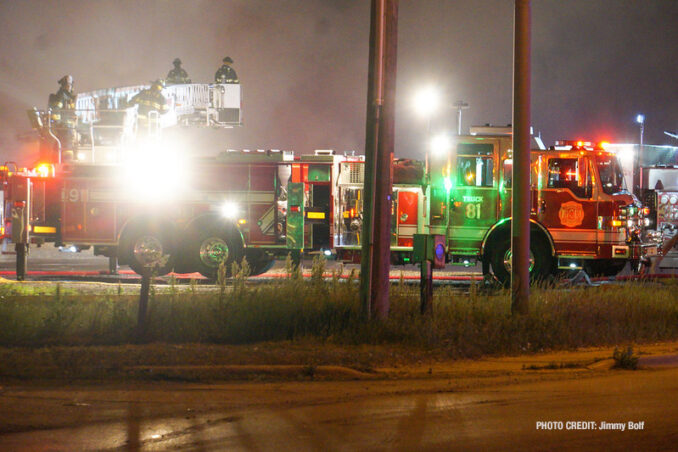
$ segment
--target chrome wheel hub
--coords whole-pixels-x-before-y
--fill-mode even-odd
[[[133,254],[135,259],[145,267],[149,267],[155,265],[160,264],[163,257],[163,246],[161,241],[156,236],[150,235],[146,235],[138,238],[133,247]]]
[[[211,237],[204,240],[203,241],[200,247],[199,254],[200,261],[205,265],[212,268],[218,267],[222,261],[226,261],[229,256],[229,249],[227,244],[223,239],[216,237]]]
[[[512,252],[510,248],[506,251],[503,261],[504,265],[504,266],[507,272],[511,273],[512,265]],[[530,250],[529,265],[529,270],[531,273],[534,267],[535,261],[533,253]]]

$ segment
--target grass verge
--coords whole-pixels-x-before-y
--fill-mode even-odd
[[[149,325],[146,341],[176,344],[251,344],[274,341],[309,341],[341,345],[395,345],[429,351],[448,357],[476,357],[489,354],[510,354],[535,351],[670,340],[678,338],[678,303],[675,298],[676,284],[639,283],[559,290],[536,288],[532,290],[530,312],[526,317],[510,316],[510,295],[506,292],[484,293],[473,286],[467,295],[444,287],[435,291],[434,315],[422,317],[419,313],[418,288],[401,284],[392,288],[390,316],[386,321],[362,321],[355,275],[343,281],[336,274],[329,281],[317,277],[306,283],[292,272],[288,278],[274,284],[250,286],[237,278],[228,291],[221,288],[209,293],[173,286],[162,294],[152,291],[149,309]],[[26,292],[17,284],[0,285],[0,347],[27,347],[117,345],[134,344],[138,297],[115,289],[103,294],[85,295],[61,290],[58,285],[50,292]]]

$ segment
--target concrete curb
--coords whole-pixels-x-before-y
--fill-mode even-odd
[[[380,373],[372,373],[362,372],[348,367],[325,365],[316,366],[310,365],[212,365],[200,366],[191,365],[187,366],[139,366],[129,367],[124,370],[127,376],[133,378],[150,379],[189,380],[187,381],[202,380],[248,380],[266,378],[304,379],[335,380],[356,380],[375,379],[380,377]]]

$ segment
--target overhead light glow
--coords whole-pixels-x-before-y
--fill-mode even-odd
[[[626,166],[633,162],[635,152],[634,151],[634,145],[621,145],[617,147],[617,157],[622,165]]]
[[[435,136],[431,139],[430,146],[431,151],[432,155],[439,156],[444,156],[450,151],[451,147],[451,141],[447,134],[440,134]]]
[[[437,111],[440,105],[440,95],[434,86],[427,86],[416,93],[414,100],[414,110],[420,115],[424,117],[429,117]]]

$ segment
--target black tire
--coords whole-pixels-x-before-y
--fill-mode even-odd
[[[173,269],[176,251],[172,228],[167,224],[149,221],[130,225],[123,233],[118,247],[121,259],[130,266],[132,270],[141,275],[146,271],[150,269],[153,274],[160,276],[167,274]]]
[[[233,262],[240,262],[243,255],[243,243],[239,231],[234,226],[215,223],[214,222],[200,227],[195,227],[190,234],[184,258],[190,262],[190,267],[210,280],[217,280],[219,265],[225,260],[226,276],[230,276]]]
[[[271,268],[272,268],[276,259],[270,258],[268,259],[262,259],[251,265],[250,276],[254,276],[262,274],[266,272]]]
[[[543,238],[536,236],[532,236],[530,246],[530,282],[541,281],[545,280],[554,274],[554,261],[550,252],[550,248]],[[507,236],[502,236],[498,240],[494,241],[491,247],[490,262],[494,276],[504,287],[510,287],[511,279],[510,261],[511,253],[511,239]]]
[[[250,267],[250,275],[254,276],[262,274],[269,270],[275,263],[275,259],[271,256],[264,252],[260,250],[249,250],[246,254],[247,261]]]

